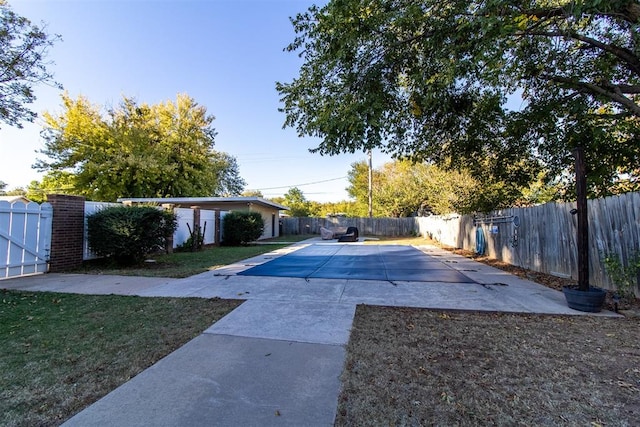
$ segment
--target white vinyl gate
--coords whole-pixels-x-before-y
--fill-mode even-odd
[[[16,202],[12,204],[6,201],[0,201],[0,279],[38,273],[45,273],[48,268],[48,264],[51,240],[51,233],[53,209],[49,202],[44,204]]]

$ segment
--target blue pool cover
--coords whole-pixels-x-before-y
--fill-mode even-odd
[[[316,244],[301,249],[239,273],[238,275],[338,279],[355,279],[366,280],[471,283],[475,282],[442,262],[435,257],[430,256],[411,246],[377,245]]]

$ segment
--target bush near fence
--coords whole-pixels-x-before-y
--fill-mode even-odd
[[[554,202],[532,207],[516,208],[494,211],[482,216],[458,215],[400,218],[282,218],[282,234],[319,234],[320,226],[325,228],[357,226],[362,236],[404,236],[417,235],[428,236],[446,245],[472,251],[476,250],[476,231],[479,226],[484,232],[486,243],[486,255],[513,265],[561,277],[577,279],[576,218],[570,211],[576,207],[575,203],[558,203]],[[591,285],[615,289],[604,264],[605,255],[619,256],[622,264],[626,265],[640,248],[640,192],[635,192],[588,201],[590,276]]]

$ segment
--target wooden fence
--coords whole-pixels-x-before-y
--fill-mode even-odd
[[[281,232],[282,235],[314,234],[320,234],[320,227],[330,228],[337,227],[346,227],[353,226],[357,227],[361,235],[376,236],[407,236],[416,233],[416,224],[414,218],[349,218],[345,217],[329,218],[297,217],[281,218],[282,227]]]
[[[485,217],[475,219],[471,216],[428,217],[416,218],[418,230],[422,235],[428,235],[445,244],[475,251],[477,226],[483,230],[486,241],[486,255],[511,264],[561,277],[577,279],[577,250],[576,235],[577,217],[570,212],[575,208],[575,203],[549,203],[527,208],[514,208],[493,212]],[[625,266],[631,257],[640,250],[640,193],[636,192],[588,201],[590,280],[591,285],[613,288],[604,265],[604,256],[617,255]]]
[[[455,215],[407,218],[282,218],[282,234],[319,234],[319,227],[357,226],[361,235],[378,236],[422,235],[431,237],[447,245],[474,251],[476,247],[476,234],[479,227],[485,235],[487,255],[511,264],[561,277],[577,279],[576,218],[571,212],[576,203],[548,203],[533,207],[507,209],[493,212],[483,217],[475,217],[468,215]],[[631,257],[640,250],[640,192],[626,194],[588,201],[589,235],[590,281],[592,285],[613,288],[603,263],[605,255],[617,255],[625,266]]]

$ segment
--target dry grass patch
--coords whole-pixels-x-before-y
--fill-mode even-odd
[[[478,425],[607,425],[616,426],[637,425],[640,415],[640,323],[637,319],[449,312],[420,309],[361,306],[357,310],[349,344],[336,422],[337,426],[369,426]]]

